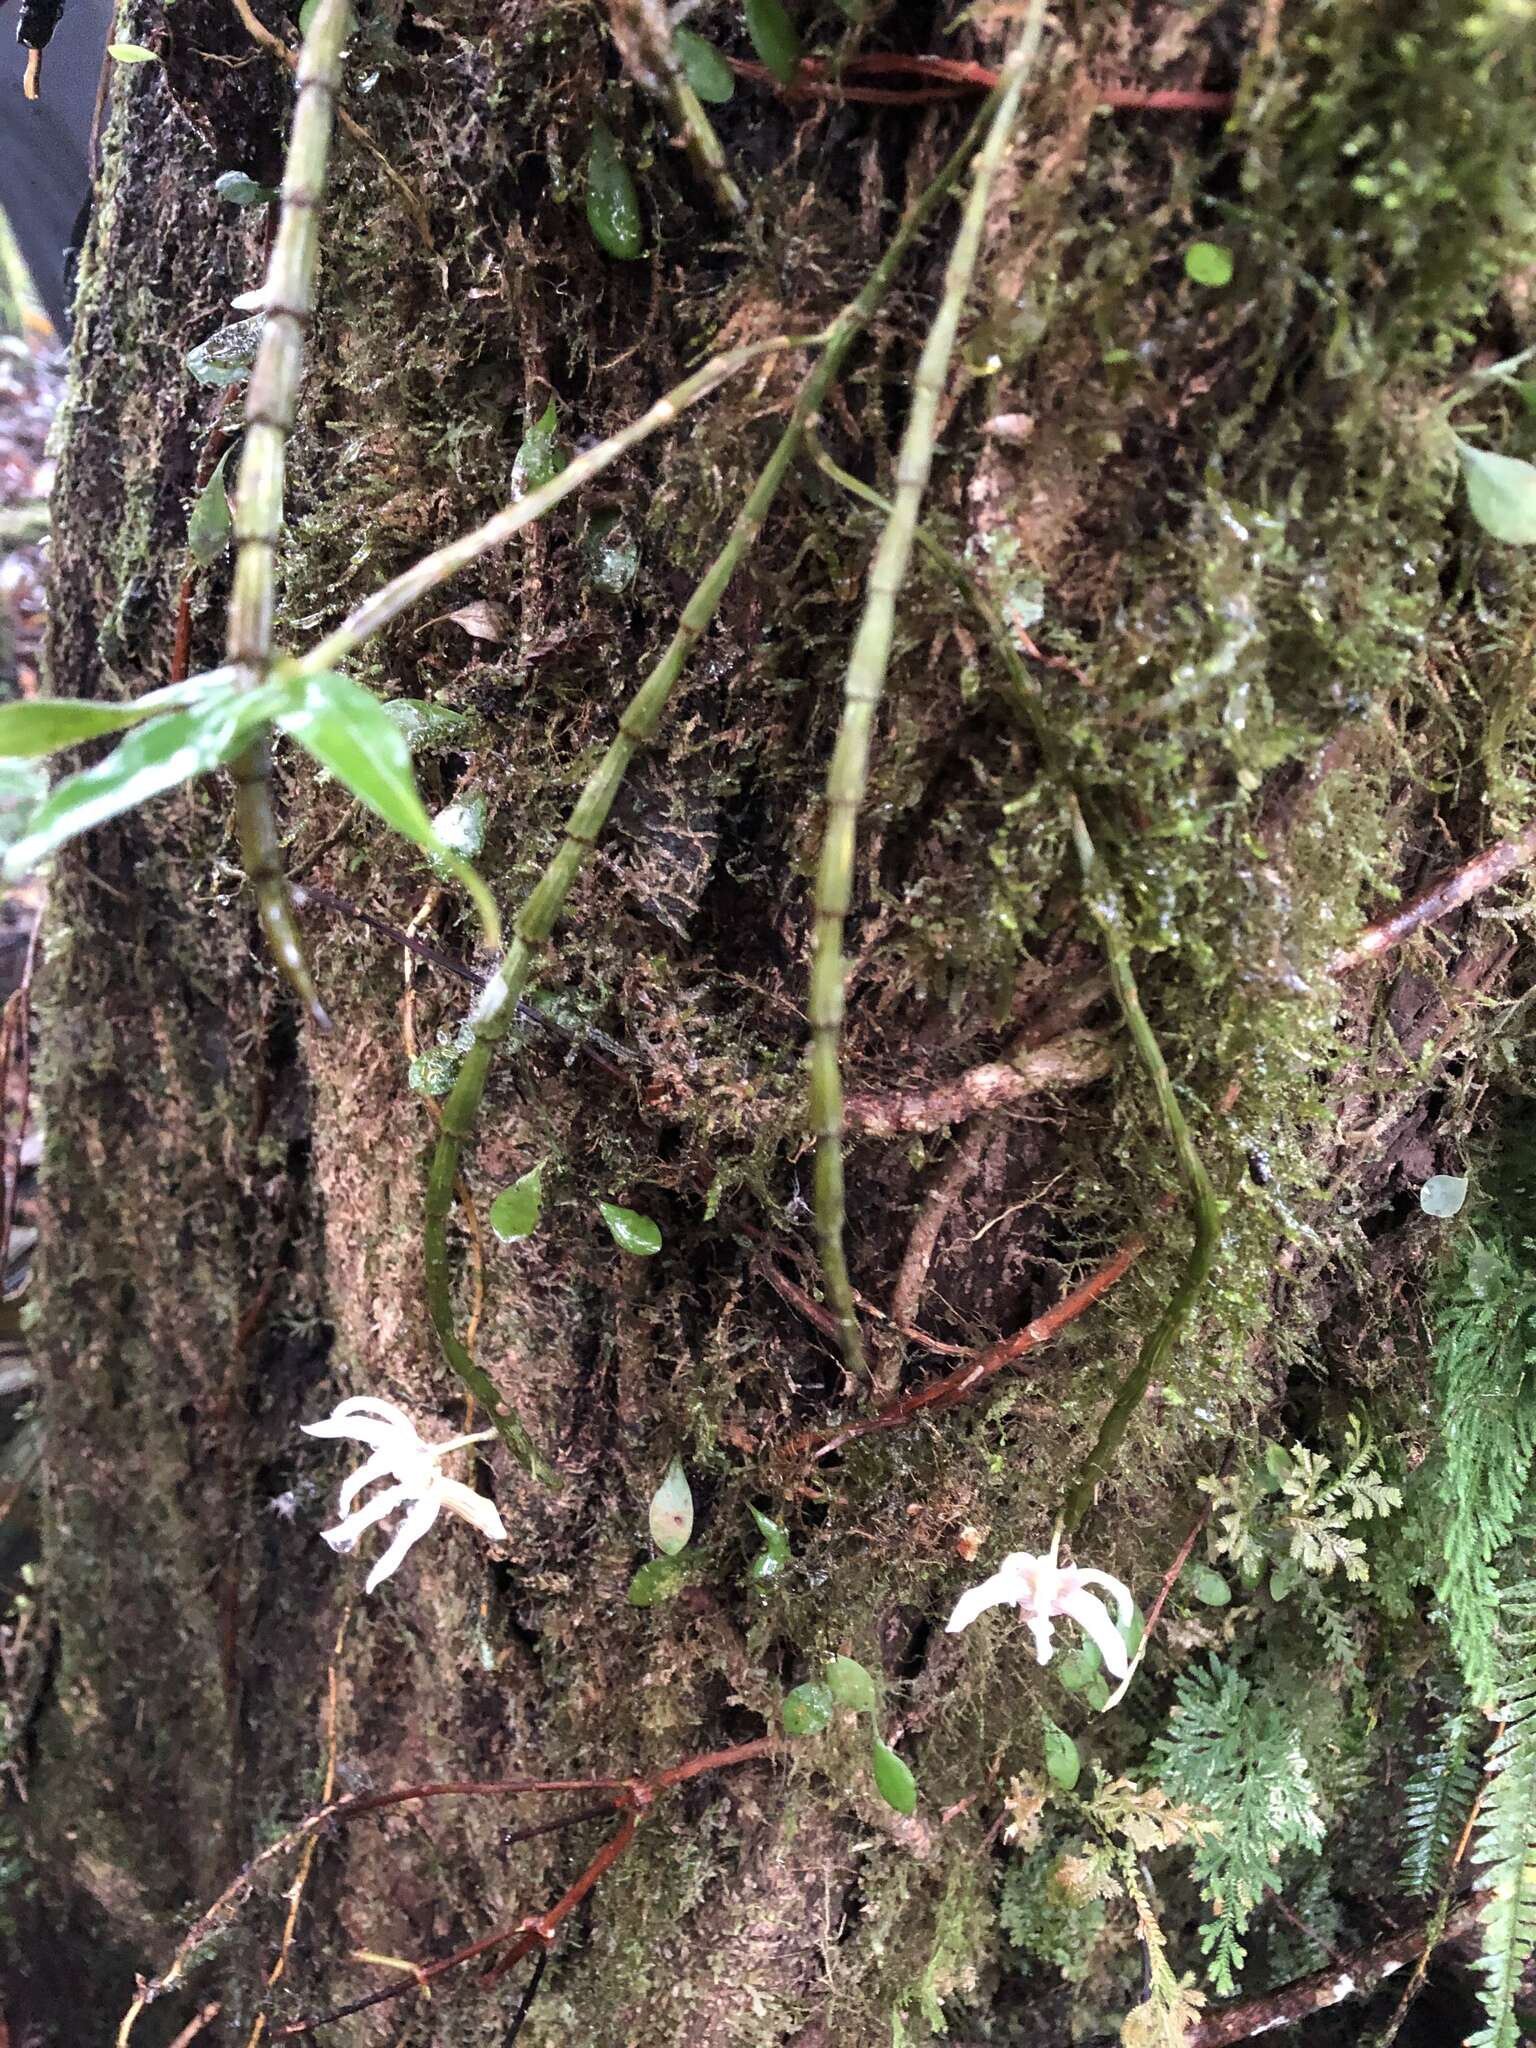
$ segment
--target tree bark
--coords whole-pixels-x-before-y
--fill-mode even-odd
[[[932,571],[913,571],[859,844],[845,1056],[855,1285],[885,1304],[953,1118],[999,1118],[931,1253],[915,1323],[942,1342],[980,1348],[1022,1327],[1144,1225],[1154,1242],[1076,1334],[1021,1361],[1030,1380],[809,1469],[773,1447],[866,1410],[825,1337],[762,1278],[762,1248],[811,1283],[800,1060],[819,796],[873,527],[809,467],[792,479],[575,892],[541,981],[576,1037],[523,1036],[500,1057],[469,1164],[475,1204],[542,1162],[541,1228],[509,1246],[486,1233],[477,1356],[563,1473],[558,1493],[485,1462],[511,1542],[493,1561],[460,1525],[438,1529],[375,1596],[320,1540],[345,1463],[298,1431],[351,1392],[388,1396],[444,1436],[464,1411],[424,1313],[419,1226],[431,1119],[409,1082],[400,952],[362,924],[311,909],[304,928],[335,1034],[315,1037],[258,951],[223,785],[162,798],[58,862],[42,974],[47,1197],[38,1331],[47,1433],[46,1670],[28,1743],[26,2014],[38,2040],[95,2048],[189,1921],[261,1844],[320,1801],[334,1640],[339,1792],[462,1777],[631,1775],[777,1729],[784,1691],[842,1653],[878,1672],[883,1733],[917,1769],[923,1803],[904,1821],[879,1801],[855,1730],[677,1790],[558,1936],[525,2043],[914,2043],[969,2012],[999,2041],[1066,2041],[1000,1941],[992,1901],[998,1788],[1037,1761],[1039,1678],[1025,1642],[946,1637],[938,1624],[984,1552],[1045,1548],[1062,1491],[1185,1257],[1170,1150],[1096,981],[1057,790],[997,695],[985,632]],[[1455,974],[1426,952],[1331,983],[1328,959],[1398,895],[1519,825],[1515,770],[1465,740],[1480,699],[1525,733],[1516,618],[1533,572],[1468,529],[1426,416],[1455,366],[1523,340],[1522,299],[1494,297],[1519,241],[1491,194],[1524,147],[1531,34],[1469,85],[1456,8],[1372,10],[1224,5],[1060,18],[997,203],[927,514],[1061,666],[1039,673],[1103,819],[1153,1017],[1229,1212],[1218,1280],[1078,1546],[1088,1561],[1154,1588],[1227,1441],[1277,1412],[1296,1360],[1334,1356],[1341,1387],[1380,1327],[1354,1255],[1365,1230],[1382,1292],[1424,1256],[1413,1190],[1491,1110],[1426,1106],[1492,1031],[1476,998],[1507,986],[1512,952],[1462,907]],[[322,218],[322,292],[293,454],[279,634],[298,647],[383,580],[504,501],[524,431],[552,399],[570,445],[631,418],[725,334],[809,333],[850,298],[969,110],[790,101],[745,82],[715,118],[753,219],[725,222],[586,5],[460,0],[370,14],[353,38],[346,104],[413,198],[344,138]],[[82,284],[55,525],[51,689],[129,696],[166,678],[193,476],[220,404],[183,366],[260,274],[267,215],[220,204],[218,171],[275,172],[288,86],[221,0],[134,1],[119,32],[164,60],[118,70]],[[353,672],[383,696],[434,700],[475,722],[418,762],[430,803],[485,799],[484,874],[515,906],[783,422],[797,371],[774,361],[374,643]],[[528,1808],[469,1799],[362,1820],[321,1838],[282,1983],[267,1995],[288,1872],[258,1892],[182,1993],[150,2008],[134,2038],[160,2048],[213,1996],[221,2042],[392,1982],[355,1952],[428,1962],[554,1901],[600,1843],[596,1827],[509,1845]],[[479,969],[465,907],[331,785],[288,758],[279,767],[292,870]],[[954,214],[927,236],[825,422],[842,459],[884,489]],[[503,2040],[522,1989],[464,1973],[339,2024],[339,2044]],[[680,1456],[698,1509],[687,1592],[646,1610],[627,1603],[653,1489]],[[600,115],[639,177],[648,253],[617,262],[586,227],[580,165]],[[996,62],[1007,25],[925,5],[872,8],[875,45]],[[1414,234],[1340,170],[1344,142],[1375,119],[1422,178]],[[1238,112],[1097,112],[1093,82],[1240,91]],[[413,967],[415,1039],[450,1044],[466,1005],[454,980]],[[662,1252],[633,1260],[602,1229],[602,1200],[654,1217]],[[221,571],[197,588],[193,665],[219,659]],[[1236,250],[1230,288],[1187,278],[1183,252],[1202,235]],[[788,1528],[791,1564],[759,1584],[753,1505]],[[888,1339],[901,1386],[954,1364]],[[481,641],[444,614],[493,604],[508,637]],[[693,19],[745,53],[734,10]]]

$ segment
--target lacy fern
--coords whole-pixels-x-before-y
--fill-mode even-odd
[[[1497,1697],[1499,1676],[1500,1574],[1497,1558],[1509,1543],[1526,1502],[1536,1438],[1536,1280],[1512,1238],[1496,1224],[1480,1236],[1468,1234],[1461,1260],[1442,1292],[1435,1313],[1435,1370],[1442,1452],[1438,1489],[1443,1517],[1444,1567],[1437,1591],[1472,1700],[1483,1704]]]
[[[1293,1718],[1230,1667],[1213,1657],[1207,1670],[1192,1669],[1179,1678],[1168,1730],[1151,1752],[1163,1785],[1173,1800],[1199,1808],[1215,1827],[1194,1849],[1194,1872],[1213,1916],[1200,1933],[1211,1980],[1220,1995],[1230,1995],[1247,1953],[1241,1939],[1284,1851],[1318,1849],[1324,1832],[1319,1797]]]
[[[1536,1950],[1536,1583],[1508,1592],[1503,1599],[1503,1726],[1490,1759],[1490,1778],[1476,1839],[1475,1859],[1491,1896],[1482,1916],[1482,1952],[1477,1963],[1487,2024],[1467,2042],[1467,2048],[1516,2048],[1523,2037],[1515,2003],[1525,1965]]]

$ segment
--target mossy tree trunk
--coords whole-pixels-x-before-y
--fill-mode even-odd
[[[476,1202],[543,1162],[540,1231],[486,1255],[477,1355],[563,1472],[558,1494],[489,1462],[511,1545],[494,1563],[454,1524],[352,1615],[339,1668],[338,1784],[643,1770],[775,1727],[783,1691],[841,1651],[882,1673],[882,1726],[918,1770],[923,1804],[904,1822],[880,1805],[853,1736],[681,1793],[561,1935],[526,2041],[834,2044],[927,2039],[943,2013],[997,2041],[1066,2041],[1058,1995],[1004,1948],[995,1919],[999,1788],[1036,1762],[1041,1684],[1025,1638],[936,1628],[958,1589],[1008,1549],[1043,1549],[1068,1478],[1185,1255],[1170,1149],[1107,1007],[1056,787],[997,696],[986,635],[935,571],[912,572],[860,836],[845,1058],[853,1118],[850,1259],[860,1294],[952,1346],[1015,1330],[1137,1227],[1154,1245],[1088,1324],[974,1405],[809,1469],[774,1447],[866,1401],[774,1274],[812,1288],[801,1072],[810,890],[822,777],[873,527],[811,469],[793,478],[574,896],[542,983],[577,1040],[528,1033],[499,1060],[469,1166]],[[1526,339],[1533,36],[1511,10],[1392,6],[1059,9],[994,215],[929,504],[936,529],[980,561],[1011,618],[1063,664],[1040,672],[1127,901],[1145,999],[1227,1210],[1217,1278],[1079,1541],[1079,1554],[1153,1591],[1229,1442],[1377,1402],[1384,1429],[1416,1395],[1381,1369],[1423,1231],[1411,1191],[1460,1152],[1516,1048],[1489,1025],[1517,963],[1506,925],[1473,913],[1442,960],[1334,984],[1328,955],[1383,900],[1525,818],[1531,571],[1467,526],[1435,407],[1457,371]],[[305,930],[335,1034],[313,1037],[259,951],[236,865],[227,788],[164,799],[59,864],[43,969],[48,1198],[38,1341],[48,1380],[47,1667],[28,1739],[33,2007],[41,2040],[108,2042],[132,1985],[255,1847],[317,1798],[330,1647],[361,1579],[319,1543],[342,1464],[297,1431],[346,1392],[388,1395],[446,1434],[463,1408],[426,1323],[419,1234],[429,1120],[405,1041],[451,1053],[463,991],[419,967],[407,1021],[400,950],[343,913],[312,909]],[[959,130],[954,108],[795,103],[746,85],[716,118],[753,216],[722,221],[585,0],[371,10],[353,40],[346,104],[414,198],[345,138],[324,212],[324,281],[294,452],[279,628],[290,646],[505,498],[520,440],[552,399],[570,444],[630,418],[715,342],[815,327],[848,298]],[[128,10],[163,62],[119,71],[83,277],[55,540],[52,688],[132,695],[167,675],[192,481],[219,407],[183,364],[259,278],[267,215],[219,203],[219,170],[275,171],[287,85],[221,0]],[[533,881],[623,699],[663,643],[784,415],[794,373],[779,365],[726,392],[434,607],[487,613],[401,620],[355,669],[371,687],[470,715],[419,763],[431,800],[484,802],[484,871],[507,906]],[[597,1842],[593,1831],[507,1848],[505,1810],[449,1804],[359,1824],[321,1849],[276,2011],[314,2010],[376,1983],[352,1951],[428,1959],[553,1898]],[[279,767],[292,864],[311,885],[467,959],[473,924],[400,845],[291,759]],[[953,216],[912,262],[824,424],[839,459],[884,488]],[[342,2023],[338,2042],[500,2041],[520,1988],[463,1980]],[[667,1605],[628,1606],[652,1489],[676,1454],[699,1506],[692,1578]],[[940,1084],[1071,1032],[1080,1083],[964,1122]],[[580,166],[600,116],[638,176],[648,253],[619,263],[588,232]],[[196,1982],[243,2041],[282,1916],[257,1901]],[[865,46],[997,59],[1001,21],[949,34],[950,8],[875,3]],[[1096,112],[1093,82],[1237,90],[1235,115]],[[1143,1704],[1095,1738],[1105,1762],[1134,1769],[1166,1690],[1155,1662]],[[887,1392],[945,1363],[871,1317],[874,1369]],[[653,1216],[664,1248],[644,1263],[614,1248],[600,1200]],[[752,1586],[753,1504],[788,1527],[793,1564]],[[195,665],[218,658],[220,574],[196,593]],[[1106,2015],[1134,2003],[1141,1963],[1130,1940],[1100,1986]],[[1228,285],[1185,275],[1194,240],[1232,252]],[[169,1999],[141,2027],[163,2043],[192,2008]],[[1497,404],[1479,415],[1505,448],[1530,431]],[[745,52],[733,7],[692,20]],[[837,8],[804,6],[807,31],[849,33]]]

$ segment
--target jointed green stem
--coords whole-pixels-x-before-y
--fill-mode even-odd
[[[1004,159],[1024,87],[1041,35],[1044,0],[1033,0],[1024,31],[1004,61],[996,104],[973,168],[971,185],[947,268],[939,308],[928,332],[914,378],[911,408],[897,461],[895,497],[869,573],[865,606],[848,664],[842,716],[827,780],[827,820],[815,891],[815,932],[810,984],[809,1116],[816,1144],[815,1209],[826,1298],[837,1319],[843,1360],[851,1373],[865,1373],[864,1351],[844,1246],[843,1098],[839,1057],[845,974],[843,939],[853,883],[857,820],[866,787],[872,729],[883,691],[894,633],[896,604],[910,561],[921,504],[932,465],[938,418],[960,319],[979,255],[992,185]]]
[[[350,23],[349,0],[320,0],[298,57],[296,102],[282,184],[280,213],[263,292],[263,332],[245,403],[246,428],[235,496],[234,530],[237,550],[228,619],[227,658],[251,690],[264,684],[272,664],[275,558],[283,526],[285,446],[294,421],[303,364],[304,332],[312,310],[317,260],[318,216],[332,131],[342,47]],[[327,1023],[303,954],[281,865],[280,841],[271,799],[269,746],[264,736],[251,744],[232,764],[242,861],[255,893],[261,923],[281,969],[322,1028]]]
[[[454,1328],[452,1267],[447,1232],[462,1149],[475,1124],[498,1039],[505,1034],[572,885],[607,818],[633,755],[654,733],[689,655],[708,627],[738,565],[747,555],[801,444],[806,424],[818,412],[851,347],[876,311],[919,230],[958,177],[990,112],[991,100],[961,146],[913,204],[865,286],[828,329],[820,355],[801,385],[790,418],[719,553],[690,598],[670,645],[622,712],[617,733],[572,810],[563,842],[513,921],[514,942],[474,1006],[471,1017],[474,1039],[445,1102],[428,1181],[423,1235],[429,1313],[446,1358],[487,1412],[510,1449],[538,1479],[551,1477],[518,1419],[458,1338]],[[373,615],[380,600],[389,598],[389,617],[431,585],[416,580],[440,555],[389,586],[303,661],[304,668],[329,666],[383,620]],[[558,479],[455,546],[479,554],[546,509],[557,486],[573,489],[591,473],[597,450],[581,476],[571,480],[576,462]],[[660,402],[668,418],[677,410],[678,393]],[[630,433],[635,439],[659,411],[654,408]]]
[[[1214,1263],[1219,1230],[1219,1207],[1181,1108],[1159,1044],[1142,1007],[1120,906],[1076,796],[1065,751],[1047,718],[1037,690],[1003,618],[961,561],[919,526],[917,544],[958,587],[986,623],[1004,668],[1006,698],[1030,726],[1053,777],[1068,795],[1073,837],[1089,910],[1097,923],[1115,997],[1168,1132],[1188,1198],[1194,1234],[1190,1256],[1181,1280],[1116,1393],[1094,1445],[1067,1495],[1062,1520],[1065,1533],[1072,1534],[1088,1511],[1098,1482],[1105,1476],[1154,1375],[1164,1361]],[[878,492],[840,468],[820,446],[812,422],[807,442],[820,467],[833,481],[889,518],[893,508]]]
[[[647,90],[665,101],[682,135],[691,161],[726,218],[741,218],[748,210],[746,198],[730,173],[720,141],[675,52],[671,19],[664,0],[610,0],[610,18],[616,40],[630,70]]]

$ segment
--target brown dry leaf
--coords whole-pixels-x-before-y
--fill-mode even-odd
[[[487,600],[474,600],[456,610],[430,620],[421,630],[445,621],[457,624],[474,639],[499,644],[511,640],[514,622],[506,607]]]

